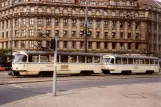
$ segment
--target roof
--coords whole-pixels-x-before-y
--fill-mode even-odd
[[[138,2],[140,4],[150,5],[154,7],[158,7],[159,8],[159,5],[158,4],[160,4],[161,5],[161,2],[155,0],[138,0]],[[158,3],[158,4],[157,4]]]

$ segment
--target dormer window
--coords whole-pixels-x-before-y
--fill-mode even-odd
[[[99,2],[100,7],[101,6],[104,6],[106,4],[103,2]]]
[[[130,6],[134,6],[134,2],[131,1],[130,4]]]

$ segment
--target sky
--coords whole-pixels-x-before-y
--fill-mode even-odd
[[[160,1],[161,3],[161,0],[157,0],[155,1]]]

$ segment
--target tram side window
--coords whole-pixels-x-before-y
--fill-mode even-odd
[[[39,56],[37,55],[29,55],[29,62],[39,62]]]
[[[49,56],[47,55],[41,55],[40,58],[40,62],[49,62]]]
[[[62,55],[61,57],[61,61],[60,62],[64,63],[68,63],[68,56],[66,55]]]
[[[87,57],[87,63],[92,63],[92,57]]]
[[[68,58],[69,61],[67,62],[72,63],[76,63],[77,59],[77,56],[69,56],[69,60]]]
[[[139,64],[144,64],[144,59],[139,59]]]
[[[121,58],[116,58],[116,64],[121,64]]]
[[[127,64],[127,58],[122,58],[122,64]]]
[[[78,58],[78,62],[81,63],[85,63],[85,56],[79,56]]]
[[[159,62],[157,59],[154,59],[154,61],[156,65],[160,63]]]
[[[155,63],[154,59],[150,59],[150,64],[155,64]]]
[[[94,57],[94,63],[100,63],[100,57]]]
[[[149,59],[145,59],[145,64],[149,64]]]
[[[133,59],[132,58],[128,58],[128,64],[133,64]]]
[[[138,59],[134,59],[134,64],[139,64],[139,60]]]

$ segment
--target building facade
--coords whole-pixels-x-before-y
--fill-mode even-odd
[[[88,0],[88,34],[86,35],[84,30],[85,18],[85,10],[86,0],[0,0],[0,48],[11,48],[15,51],[20,50],[41,50],[41,47],[46,47],[47,49],[50,45],[50,40],[56,36],[58,36],[58,51],[79,52],[85,52],[85,36],[87,36],[87,52],[110,53],[124,53],[149,54],[158,55],[161,51],[161,30],[159,30],[161,27],[161,9],[154,5],[144,4],[137,0]]]

